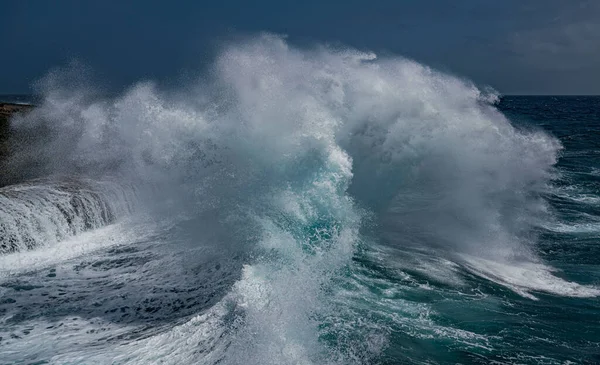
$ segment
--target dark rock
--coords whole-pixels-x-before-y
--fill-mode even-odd
[[[8,144],[8,140],[10,133],[10,126],[9,122],[11,117],[12,116],[17,113],[23,113],[29,111],[34,107],[31,105],[22,104],[4,103],[0,103],[0,162],[8,156],[9,152]]]

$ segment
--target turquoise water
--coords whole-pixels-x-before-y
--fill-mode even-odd
[[[212,73],[190,88],[173,92],[161,91],[150,83],[139,83],[115,98],[98,97],[92,84],[75,91],[50,78],[45,91],[33,113],[12,119],[12,157],[2,163],[3,181],[18,181],[0,189],[0,363],[213,364],[535,364],[598,363],[600,351],[600,194],[600,97],[501,97],[407,59],[377,57],[352,50],[297,50],[271,35],[226,47],[215,62]]]
[[[599,325],[600,302],[596,296],[586,298],[549,292],[531,292],[535,299],[524,296],[461,268],[455,269],[462,285],[453,285],[441,280],[436,281],[421,273],[407,271],[416,281],[408,283],[369,260],[364,265],[370,276],[380,277],[393,286],[402,283],[397,297],[408,301],[427,304],[433,312],[431,319],[440,326],[453,329],[455,333],[411,335],[418,330],[401,326],[393,326],[394,339],[386,354],[384,363],[418,363],[424,361],[436,363],[529,363],[533,364],[590,363],[600,362],[600,330]],[[556,270],[555,275],[566,280],[592,286],[597,285],[599,278],[600,251],[598,246],[600,210],[599,200],[600,164],[600,97],[506,96],[501,99],[498,108],[508,116],[516,128],[540,128],[556,136],[564,147],[558,161],[556,175],[549,183],[549,190],[543,195],[548,204],[551,218],[534,229],[536,237],[534,249],[545,264]],[[401,256],[412,256],[404,251]]]

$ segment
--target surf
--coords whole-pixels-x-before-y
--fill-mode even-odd
[[[57,181],[47,180],[36,180],[0,188],[0,254],[31,250],[42,246],[55,244],[70,237],[108,225],[129,214],[133,211],[136,198],[134,188],[124,189],[117,184],[97,182],[83,179],[61,179]]]
[[[361,300],[377,302],[365,286],[372,279],[363,277],[369,254],[386,252],[374,261],[391,268],[410,252],[426,253],[412,256],[423,276],[451,273],[459,286],[466,272],[502,285],[529,299],[538,291],[564,296],[598,296],[598,289],[557,279],[536,253],[536,226],[552,215],[545,199],[562,145],[546,132],[516,128],[495,106],[498,96],[459,78],[444,74],[410,60],[347,49],[297,49],[278,36],[266,35],[225,47],[208,73],[192,87],[172,92],[162,91],[151,82],[138,83],[116,98],[99,97],[92,85],[64,82],[65,74],[53,73],[42,84],[44,99],[31,113],[14,118],[12,125],[17,136],[46,131],[43,137],[13,146],[14,156],[3,165],[8,171],[27,171],[30,178],[51,174],[84,176],[95,181],[112,175],[120,186],[152,185],[143,210],[157,221],[178,216],[190,238],[185,248],[205,244],[244,259],[242,266],[231,265],[235,280],[220,300],[183,324],[147,338],[136,339],[115,350],[115,361],[126,363],[157,361],[177,363],[201,359],[207,363],[294,364],[330,363],[335,364],[369,363],[385,350],[395,325],[374,326],[359,319],[362,314],[392,318],[399,307],[387,300],[363,308]],[[39,235],[10,244],[10,251],[36,248],[43,240],[58,240],[117,222],[117,212],[129,211],[129,198],[84,189],[73,192],[51,186],[40,188],[6,187],[0,196],[11,196],[12,212],[29,209],[31,200],[42,210],[24,221],[41,222],[49,216],[62,221],[18,231]],[[428,308],[407,309],[415,326],[427,327],[428,336],[456,337],[488,349],[485,336],[432,327]],[[90,361],[106,355],[83,352],[56,354],[55,362]],[[352,288],[365,291],[363,299],[352,296]]]

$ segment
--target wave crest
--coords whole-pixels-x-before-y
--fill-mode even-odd
[[[19,157],[8,162],[11,172],[38,158],[39,173],[113,174],[126,181],[150,181],[161,186],[155,194],[178,198],[196,210],[212,209],[219,214],[219,223],[242,245],[249,244],[254,254],[228,299],[244,313],[234,321],[225,363],[321,363],[336,357],[340,363],[362,362],[366,355],[353,353],[353,347],[382,350],[380,335],[373,345],[344,344],[344,350],[330,346],[315,319],[329,318],[328,333],[344,331],[336,326],[336,304],[327,297],[327,285],[352,263],[359,245],[385,244],[400,249],[407,246],[427,246],[440,255],[460,262],[461,254],[484,258],[477,271],[486,273],[485,260],[513,264],[537,262],[532,225],[548,213],[542,196],[561,147],[555,139],[541,132],[517,130],[493,105],[495,94],[480,91],[470,83],[401,58],[378,58],[368,53],[327,49],[301,50],[289,46],[281,37],[268,35],[224,49],[208,76],[196,86],[177,93],[160,92],[152,83],[140,83],[115,99],[98,99],[86,89],[66,91],[50,81],[45,102],[31,114],[14,119],[15,128],[26,134],[36,130],[50,131],[39,142],[20,147]],[[332,347],[344,354],[331,356]],[[256,350],[256,340],[266,346]],[[496,276],[501,271],[488,267]]]
[[[131,188],[124,189],[119,184],[95,182],[81,179],[77,181],[52,182],[48,181],[34,181],[27,183],[0,188],[0,253],[4,254],[31,249],[41,246],[55,243],[77,234],[113,223],[116,219],[132,212],[136,198],[135,190]]]

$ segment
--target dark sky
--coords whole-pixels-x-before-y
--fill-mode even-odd
[[[600,0],[417,0],[243,1],[179,1],[129,0],[113,1],[59,0],[55,1],[0,0],[0,93],[28,93],[33,82],[55,67],[68,65],[74,59],[87,66],[111,88],[121,88],[140,79],[153,79],[167,85],[197,74],[212,58],[218,46],[229,39],[265,31],[288,35],[290,42],[305,46],[317,43],[342,44],[381,54],[399,54],[472,80],[481,85],[489,85],[503,93],[512,94],[600,94]]]

